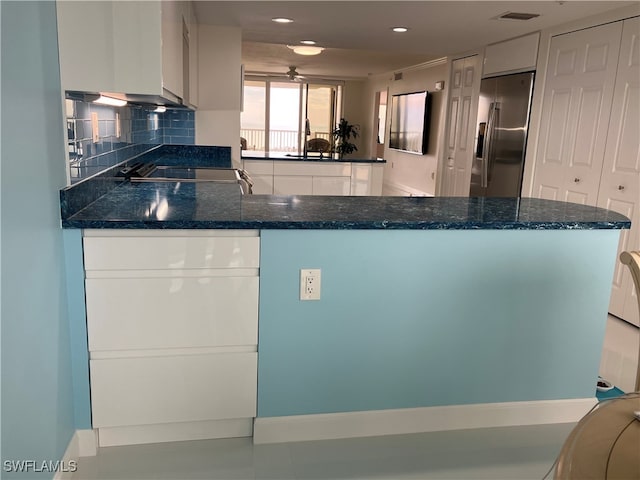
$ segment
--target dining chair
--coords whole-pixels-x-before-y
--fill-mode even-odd
[[[325,153],[329,151],[330,147],[330,143],[328,140],[321,138],[314,138],[307,141],[307,152],[316,152]]]
[[[635,391],[613,398],[601,401],[578,422],[564,443],[555,465],[555,480],[640,479],[640,346],[636,378]],[[630,269],[638,300],[638,306],[640,310],[640,251],[625,251],[620,254],[620,261]]]
[[[627,265],[630,270],[635,286],[637,301],[638,299],[638,307],[640,311],[640,251],[625,251],[620,254],[620,260],[623,264]],[[636,376],[635,391],[640,392],[640,341],[639,343],[638,364]]]

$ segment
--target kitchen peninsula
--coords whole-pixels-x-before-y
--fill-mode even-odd
[[[91,203],[63,217],[63,227],[83,237],[91,372],[92,427],[99,430],[100,445],[251,435],[256,443],[507,425],[576,421],[593,405],[610,290],[620,229],[629,228],[630,221],[617,213],[593,207],[539,199],[279,196],[273,195],[241,195],[237,186],[211,183],[121,183]],[[322,269],[320,301],[300,301],[300,269]]]

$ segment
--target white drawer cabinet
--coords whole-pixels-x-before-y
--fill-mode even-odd
[[[313,195],[313,176],[291,175],[280,175],[278,176],[274,176],[273,189],[273,193],[276,195]]]
[[[273,175],[250,175],[253,182],[252,193],[255,194],[269,194],[269,195],[274,193],[274,179]]]
[[[351,194],[351,177],[321,176],[319,177],[313,177],[312,184],[312,195],[324,195],[347,196]]]
[[[360,195],[382,195],[382,180],[383,164],[377,164],[346,162],[291,161],[257,160],[251,160],[245,159],[242,166],[249,174],[254,182],[253,193],[258,194],[293,195],[335,195],[339,196]]]
[[[94,270],[187,269],[218,268],[257,268],[259,261],[259,237],[225,237],[211,236],[205,237],[175,236],[170,232],[166,232],[164,236],[104,236],[84,238],[85,266],[86,271]]]
[[[246,345],[257,345],[258,307],[258,276],[237,277],[216,276],[169,276],[165,278],[87,278],[86,286],[89,350],[95,351],[206,347]]]
[[[215,354],[91,360],[92,414],[94,428],[198,421],[202,420],[231,419],[256,416],[257,353],[236,353],[232,354]]]
[[[85,270],[87,321],[90,358],[91,396],[93,427],[97,428],[100,446],[245,435],[251,435],[251,422],[256,413],[259,271],[259,231],[181,230],[85,230],[83,239]]]
[[[252,175],[273,175],[274,162],[269,160],[243,160],[243,168],[248,171]]]
[[[351,163],[341,162],[330,162],[324,163],[318,162],[274,161],[274,176],[282,175],[321,176],[338,176],[351,177]]]

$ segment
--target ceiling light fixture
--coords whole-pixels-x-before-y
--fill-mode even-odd
[[[275,17],[277,18],[272,18],[272,21],[278,23],[292,23],[293,21],[292,19],[284,17]]]
[[[319,54],[325,49],[322,47],[306,45],[301,45],[293,46],[287,45],[288,48],[294,51],[295,54],[310,56]]]
[[[119,107],[127,105],[127,101],[101,95],[100,95],[98,99],[92,101],[94,103],[106,105],[115,106]]]
[[[164,106],[156,106],[158,107],[154,109],[153,112],[159,113],[163,113],[166,112],[166,107]]]
[[[316,43],[315,41],[311,40],[303,40],[299,43],[307,45],[315,45]]]
[[[408,31],[408,28],[406,27],[394,27],[393,26],[392,31],[399,33],[403,33]]]

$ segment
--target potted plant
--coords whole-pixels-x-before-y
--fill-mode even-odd
[[[341,118],[338,124],[332,133],[336,145],[335,150],[341,159],[345,154],[349,154],[358,150],[356,145],[350,142],[351,138],[355,139],[359,135],[358,126],[351,124],[345,119]]]

